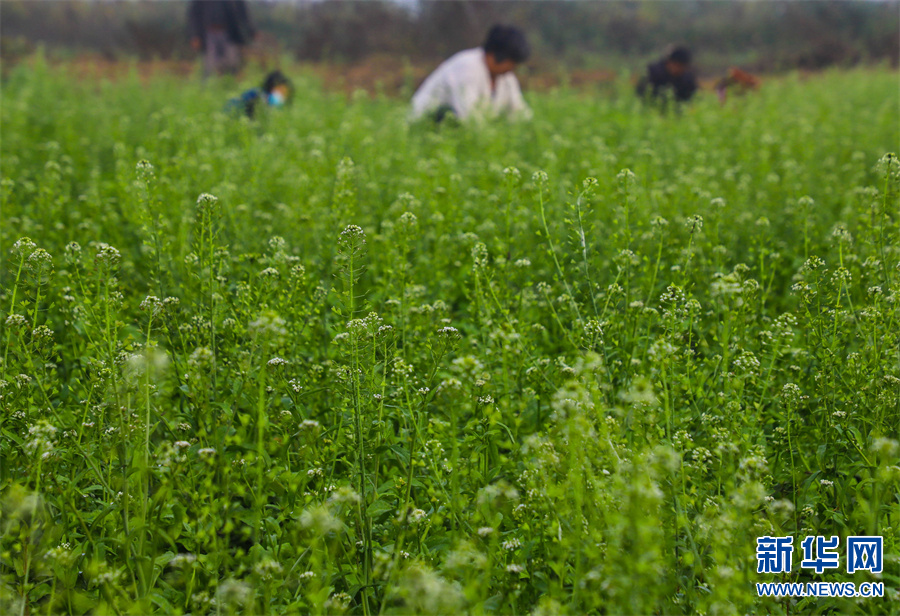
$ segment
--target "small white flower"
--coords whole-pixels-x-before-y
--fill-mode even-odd
[[[170,560],[168,564],[173,567],[180,567],[191,564],[196,561],[196,556],[191,553],[182,553],[176,555]]]
[[[314,430],[319,429],[320,425],[318,421],[308,419],[301,422],[300,427],[302,429],[310,430]]]
[[[509,551],[515,550],[521,546],[519,539],[513,538],[503,542],[502,545],[503,548]]]
[[[414,522],[418,522],[425,518],[427,515],[425,511],[421,509],[414,509],[410,514],[410,519]]]
[[[254,570],[261,579],[266,580],[271,580],[277,575],[282,573],[283,569],[282,565],[271,558],[268,558],[258,563],[254,566]]]
[[[5,322],[7,327],[13,328],[14,327],[21,327],[26,324],[26,320],[24,316],[16,314],[10,314],[7,318]]]

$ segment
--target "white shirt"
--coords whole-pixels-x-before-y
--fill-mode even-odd
[[[498,115],[502,113],[515,114],[524,117],[530,117],[531,113],[523,98],[517,78],[513,71],[497,76],[492,92],[490,72],[487,67],[484,49],[479,47],[459,52],[442,63],[422,84],[412,98],[412,117],[417,118],[444,105],[449,105],[461,120],[475,116],[481,117]]]

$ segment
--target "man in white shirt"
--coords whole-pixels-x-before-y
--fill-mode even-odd
[[[439,122],[450,113],[460,120],[490,117],[506,114],[519,117],[530,117],[530,111],[523,98],[514,70],[529,57],[530,49],[524,34],[516,27],[495,25],[490,30],[483,46],[459,52],[442,63],[422,84],[413,97],[411,115],[414,119],[429,115]]]

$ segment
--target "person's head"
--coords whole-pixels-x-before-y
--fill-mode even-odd
[[[288,103],[293,93],[293,87],[289,79],[280,71],[276,70],[268,74],[261,88],[264,93],[269,104],[274,106],[278,106]]]
[[[689,49],[683,46],[679,46],[672,49],[665,57],[665,64],[667,72],[675,77],[679,77],[688,71],[691,65],[691,53]]]
[[[517,28],[511,26],[495,25],[490,30],[483,45],[487,66],[492,76],[498,76],[514,70],[520,64],[526,61],[530,54],[530,48],[523,32]]]

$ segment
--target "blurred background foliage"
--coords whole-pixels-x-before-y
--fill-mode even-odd
[[[695,49],[701,75],[714,76],[732,64],[763,72],[887,62],[896,67],[900,56],[900,2],[829,1],[795,2],[742,1],[565,1],[501,2],[480,0],[399,2],[385,1],[356,1],[276,2],[251,2],[251,15],[261,33],[252,50],[257,56],[282,58],[285,53],[300,61],[382,66],[387,60],[415,65],[431,65],[456,51],[479,44],[488,26],[496,21],[516,24],[527,29],[535,49],[531,67],[537,71],[600,69],[618,73],[639,70],[671,43],[687,44]],[[51,57],[91,54],[112,61],[135,57],[144,60],[183,60],[193,58],[186,35],[187,1],[65,1],[5,0],[0,5],[0,39],[3,63],[9,64],[43,46]]]

